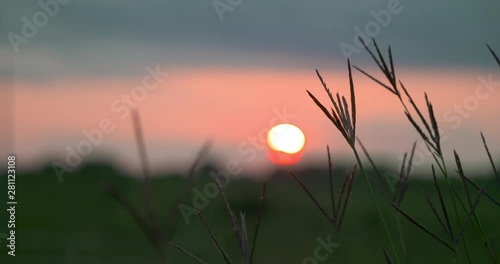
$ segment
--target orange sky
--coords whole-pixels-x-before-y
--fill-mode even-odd
[[[170,75],[155,89],[148,91],[143,101],[138,104],[144,131],[154,168],[181,167],[189,162],[203,142],[209,138],[214,140],[213,151],[221,163],[230,158],[242,161],[249,169],[268,164],[264,151],[257,149],[257,159],[250,164],[246,161],[251,155],[241,155],[237,146],[267,130],[276,117],[276,111],[290,113],[290,122],[300,127],[306,133],[307,143],[303,160],[312,160],[318,153],[323,160],[325,144],[330,144],[335,157],[347,156],[346,146],[339,134],[305,93],[306,88],[328,103],[326,95],[313,71],[262,69],[195,68],[185,69],[168,69]],[[129,116],[119,117],[124,113],[111,110],[113,102],[120,99],[121,94],[130,94],[134,86],[141,84],[142,76],[122,79],[65,79],[38,81],[15,81],[15,105],[16,153],[34,164],[42,162],[64,161],[65,146],[74,147],[85,138],[82,130],[98,129],[101,120],[108,118],[116,128],[110,133],[104,135],[104,139],[85,160],[95,156],[104,156],[122,166],[135,168],[138,163]],[[438,120],[451,139],[443,144],[446,151],[456,148],[472,161],[485,160],[472,153],[482,153],[478,131],[482,129],[492,144],[500,145],[500,126],[492,120],[498,120],[500,94],[494,90],[488,98],[477,100],[479,104],[462,123],[457,130],[450,127],[458,120],[450,121],[450,116],[459,117],[453,113],[446,119],[443,114],[470,97],[480,83],[477,77],[490,75],[490,71],[399,69],[398,75],[423,107],[423,90],[427,91],[436,109]],[[374,154],[379,153],[395,161],[401,152],[407,151],[417,136],[410,127],[394,97],[359,73],[354,74],[358,104],[358,135]],[[321,72],[332,90],[347,94],[348,83],[346,70],[325,70]],[[494,73],[493,80],[500,80],[498,74]],[[497,158],[500,153],[493,148],[493,153]]]

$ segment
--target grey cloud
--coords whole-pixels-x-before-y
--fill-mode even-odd
[[[221,22],[210,0],[97,1],[70,0],[28,44],[21,44],[21,51],[13,58],[20,61],[15,69],[19,75],[34,76],[69,74],[81,75],[118,74],[134,74],[142,71],[147,64],[160,63],[175,66],[208,66],[212,65],[236,67],[256,66],[313,68],[318,67],[343,66],[344,57],[339,47],[342,42],[353,44],[356,27],[363,28],[369,21],[374,20],[370,12],[385,9],[390,0],[382,1],[364,0],[338,1],[271,0],[265,1],[245,0],[231,12],[225,13],[225,20]],[[399,64],[427,67],[494,67],[485,47],[486,42],[500,50],[500,37],[498,33],[500,2],[491,0],[473,2],[465,0],[426,0],[419,1],[401,0],[402,12],[392,16],[390,24],[376,37],[383,45],[392,44]],[[11,46],[6,36],[8,32],[20,33],[22,16],[30,17],[40,9],[36,1],[29,2],[9,0],[2,2],[2,27],[0,44],[3,51],[10,50]],[[351,57],[358,63],[368,63],[368,54],[356,54]],[[33,68],[47,59],[59,62],[51,67]],[[9,67],[2,64],[0,71]]]

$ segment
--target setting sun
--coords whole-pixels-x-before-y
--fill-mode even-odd
[[[273,150],[277,151],[281,151],[290,154],[294,154],[300,152],[303,148],[305,144],[305,137],[302,131],[296,126],[289,124],[280,124],[270,129],[267,135],[267,141],[269,145]]]
[[[270,149],[268,153],[271,161],[277,164],[293,164],[297,162],[301,159],[301,152],[305,145],[305,136],[301,129],[294,125],[290,124],[279,124],[270,129],[267,135],[267,142]]]

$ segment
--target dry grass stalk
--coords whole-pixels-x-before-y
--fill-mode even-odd
[[[334,227],[337,233],[339,233],[342,225],[342,221],[345,215],[346,209],[352,193],[352,189],[357,169],[357,165],[354,165],[353,170],[344,177],[337,204],[335,204],[335,198],[333,184],[334,178],[331,172],[331,168],[329,169],[330,183],[330,193],[332,208],[333,212],[331,217],[318,201],[313,194],[305,185],[300,178],[292,172],[288,172],[292,177],[299,185],[304,192],[305,192],[320,211],[328,220]],[[329,168],[331,165],[331,159],[329,154]]]
[[[241,251],[244,263],[247,264],[253,263],[253,259],[262,216],[264,207],[265,196],[267,188],[267,182],[263,183],[262,193],[260,197],[260,204],[258,220],[254,232],[254,236],[252,242],[251,251],[249,252],[248,236],[246,220],[246,214],[240,211],[240,224],[237,220],[226,197],[222,187],[218,179],[215,177],[213,178],[218,188],[228,213],[232,229],[237,239],[239,247]],[[221,255],[225,263],[228,264],[232,263],[228,255],[222,246],[216,238],[214,233],[208,224],[208,223],[199,210],[197,210],[197,214],[207,230],[208,231],[215,246]],[[193,259],[199,259],[186,250],[174,244],[170,244]],[[203,261],[198,263],[204,263]]]
[[[163,263],[167,263],[167,253],[164,247],[165,243],[169,244],[173,246],[174,244],[168,241],[168,238],[172,236],[175,229],[176,218],[180,217],[175,213],[178,206],[171,207],[171,213],[169,218],[175,224],[164,230],[160,224],[158,209],[155,204],[155,200],[152,180],[150,170],[149,160],[147,153],[139,115],[137,111],[133,109],[132,114],[132,119],[135,137],[142,166],[143,176],[143,203],[146,213],[146,217],[142,215],[140,211],[124,196],[115,188],[111,184],[104,182],[101,187],[120,204],[125,208],[139,226],[155,249],[159,254]],[[197,178],[196,170],[207,153],[210,147],[210,142],[207,142],[200,151],[196,160],[190,169],[187,187],[192,186]],[[184,201],[186,197],[187,193],[182,193],[177,199],[178,203]],[[175,246],[178,250],[181,247]]]
[[[356,137],[356,108],[355,99],[354,86],[350,61],[349,59],[348,61],[349,81],[350,85],[351,103],[351,112],[349,112],[349,107],[346,99],[343,95],[341,98],[338,92],[336,95],[336,99],[334,98],[332,93],[323,79],[321,75],[317,69],[316,71],[317,75],[324,89],[327,93],[331,101],[333,108],[331,108],[331,112],[310,92],[306,90],[308,94],[312,99],[315,103],[332,122],[347,141],[352,147],[354,146]]]
[[[250,255],[250,263],[252,264],[253,263],[253,259],[256,247],[256,244],[260,228],[260,226],[263,214],[264,207],[264,203],[267,189],[267,182],[265,182],[262,188],[262,192],[260,198],[260,203],[258,217],[255,229],[254,228],[254,233],[253,238],[252,247]]]

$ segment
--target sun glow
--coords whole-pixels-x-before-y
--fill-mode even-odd
[[[300,152],[304,148],[305,142],[305,136],[301,129],[294,125],[290,124],[279,124],[270,129],[267,135],[267,142],[270,148],[275,151],[282,152],[289,154],[296,154]]]

